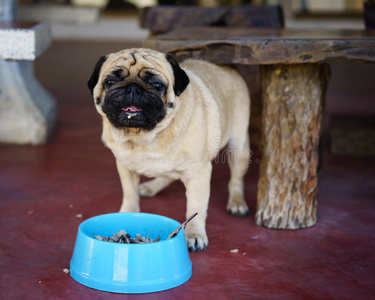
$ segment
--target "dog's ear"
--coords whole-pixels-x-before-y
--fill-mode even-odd
[[[97,63],[93,72],[88,82],[88,87],[92,95],[93,95],[93,91],[97,83],[98,83],[100,71],[103,64],[106,60],[107,58],[106,56],[102,56]]]
[[[174,86],[174,91],[177,96],[180,96],[183,91],[185,90],[189,83],[189,78],[183,69],[181,69],[177,61],[172,55],[168,54],[166,54],[166,58],[172,67],[172,68],[174,75],[174,81],[175,79]]]

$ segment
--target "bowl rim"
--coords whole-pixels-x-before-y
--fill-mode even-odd
[[[166,219],[170,221],[176,222],[176,228],[181,225],[181,223],[171,218],[161,215],[151,213],[137,212],[115,212],[113,213],[107,213],[94,216],[87,219],[81,222],[78,228],[78,232],[82,234],[86,237],[95,241],[95,242],[99,242],[109,244],[111,244],[122,247],[134,247],[138,246],[146,247],[150,247],[157,243],[159,244],[162,243],[170,242],[179,236],[184,234],[184,228],[181,228],[177,235],[167,240],[167,239],[160,240],[156,242],[144,243],[135,243],[131,244],[110,242],[108,241],[103,241],[95,238],[95,236],[92,236],[86,233],[82,228],[85,224],[97,218],[101,218],[107,216],[114,215],[119,216],[123,214],[127,214],[147,216],[151,216],[156,217],[162,219]]]

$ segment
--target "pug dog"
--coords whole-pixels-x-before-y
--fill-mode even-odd
[[[97,111],[102,117],[103,124],[102,139],[104,143],[112,152],[115,157],[123,191],[123,197],[120,212],[140,212],[140,196],[152,197],[175,180],[181,180],[186,188],[187,205],[186,217],[198,212],[197,216],[186,226],[185,233],[189,251],[202,251],[208,246],[208,239],[205,228],[210,192],[210,184],[213,160],[224,146],[228,146],[225,154],[230,166],[229,197],[226,208],[229,213],[236,216],[244,216],[248,214],[248,207],[244,199],[243,178],[248,168],[248,159],[250,154],[248,129],[250,116],[250,103],[249,92],[243,79],[233,68],[215,65],[202,60],[189,59],[179,64],[171,55],[148,49],[134,48],[107,55],[100,58],[88,83]],[[154,178],[140,184],[140,175]]]

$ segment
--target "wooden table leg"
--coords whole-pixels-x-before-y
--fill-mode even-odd
[[[255,219],[256,224],[270,228],[285,229],[295,229],[313,226],[316,222],[317,194],[317,173],[319,138],[322,124],[325,95],[330,72],[329,64],[300,64],[298,65],[267,65],[261,66],[262,92],[263,109],[262,114],[262,144],[261,149],[262,155],[258,188],[257,209]]]

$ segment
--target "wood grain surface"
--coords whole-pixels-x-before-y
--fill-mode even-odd
[[[180,60],[188,58],[198,58],[221,64],[286,64],[309,63],[375,63],[375,31],[355,30],[315,30],[281,29],[259,29],[214,27],[192,28],[177,29],[165,34],[152,36],[145,40],[144,46],[164,52],[172,53]]]

